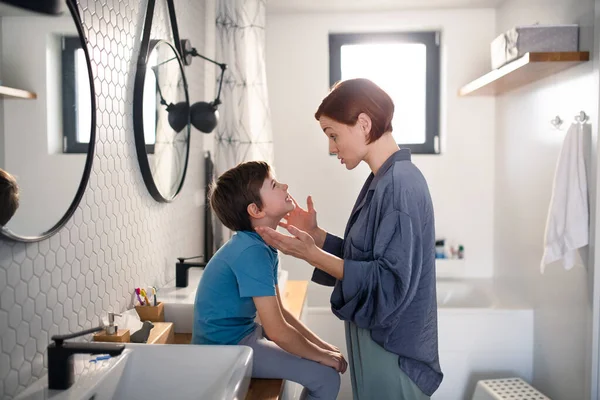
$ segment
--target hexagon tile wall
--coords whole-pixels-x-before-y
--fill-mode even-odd
[[[86,193],[74,216],[58,234],[42,242],[29,244],[0,241],[0,398],[11,398],[46,373],[45,350],[51,335],[79,330],[97,325],[101,316],[109,311],[122,311],[131,307],[131,292],[136,285],[161,285],[174,278],[175,257],[202,254],[203,162],[202,135],[192,130],[190,157],[185,187],[173,203],[159,204],[152,199],[143,182],[135,153],[132,116],[134,79],[146,1],[79,0],[79,6],[88,40],[94,76],[97,101],[97,144],[92,173]],[[175,0],[181,38],[189,38],[201,53],[205,42],[205,2],[194,0]],[[202,100],[205,64],[197,61],[186,69],[192,102]],[[171,39],[166,1],[158,0],[155,14],[153,36]]]

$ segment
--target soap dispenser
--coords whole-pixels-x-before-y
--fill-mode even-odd
[[[108,324],[105,328],[106,334],[109,335],[113,335],[117,333],[118,329],[118,328],[114,323],[114,317],[117,316],[121,317],[123,315],[110,312],[108,314]]]
[[[104,331],[97,333],[93,336],[93,341],[104,342],[124,342],[122,343],[130,342],[130,333],[129,329],[121,330],[115,325],[114,320],[115,316],[122,316],[120,314],[109,312],[108,315],[108,325],[104,325]]]

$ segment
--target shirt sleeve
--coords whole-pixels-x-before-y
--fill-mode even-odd
[[[343,251],[343,239],[334,235],[327,233],[325,241],[323,246],[323,250],[331,254],[341,258]],[[321,270],[315,267],[312,277],[312,281],[318,284],[326,286],[334,286],[337,280],[336,278]]]
[[[241,297],[276,296],[276,291],[275,287],[277,269],[274,265],[274,261],[269,249],[265,246],[257,245],[253,245],[242,252],[234,264],[232,269],[236,277]]]
[[[353,321],[360,328],[369,329],[384,328],[395,322],[397,316],[414,298],[422,268],[422,256],[419,243],[421,239],[416,236],[410,215],[399,211],[393,211],[383,217],[375,235],[372,261],[358,261],[350,259],[344,259],[344,276],[340,284],[336,286],[331,299],[333,313],[343,320]]]

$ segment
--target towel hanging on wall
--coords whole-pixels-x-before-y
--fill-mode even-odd
[[[584,150],[584,135],[589,134],[589,124],[577,123],[572,124],[567,133],[563,143],[555,173],[551,200],[548,215],[544,243],[544,252],[541,264],[541,270],[543,274],[546,265],[562,259],[564,268],[569,270],[575,265],[577,250],[587,245],[589,241],[589,219],[588,192]]]

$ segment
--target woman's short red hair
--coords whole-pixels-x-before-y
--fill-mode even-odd
[[[393,131],[391,122],[394,114],[394,103],[388,94],[377,85],[368,79],[360,78],[336,82],[330,92],[323,100],[315,114],[315,119],[320,120],[321,116],[325,116],[343,124],[354,126],[356,123],[360,114],[364,113],[369,116],[372,122],[372,126],[367,143],[373,142],[380,138],[384,133]]]

